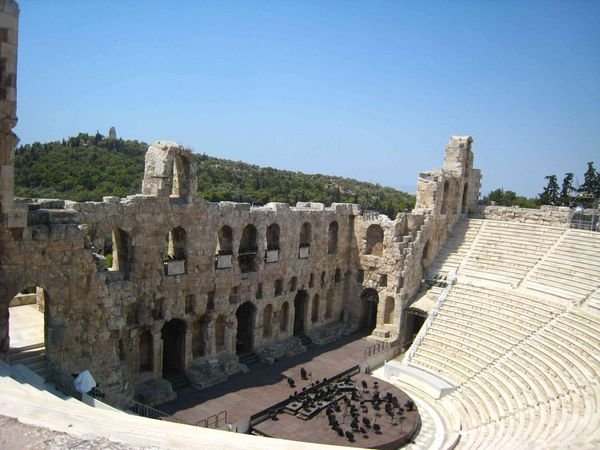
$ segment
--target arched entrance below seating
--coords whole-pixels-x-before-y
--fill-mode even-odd
[[[162,329],[163,349],[163,376],[166,377],[180,374],[185,370],[185,341],[186,327],[185,322],[179,319],[172,319],[164,325]]]
[[[419,309],[414,308],[410,308],[406,310],[405,330],[404,337],[405,335],[406,344],[411,343],[419,332],[421,328],[425,322],[427,318],[427,313]]]
[[[294,336],[301,336],[305,334],[305,329],[306,315],[308,296],[307,292],[303,290],[299,290],[296,295],[294,301],[294,327],[293,332]]]
[[[238,355],[252,352],[253,348],[254,338],[253,334],[256,311],[256,307],[250,302],[245,302],[236,311],[237,324],[236,345],[236,352]]]
[[[379,298],[377,291],[371,288],[368,288],[363,290],[360,297],[361,301],[360,328],[367,331],[372,331],[376,327],[377,321],[377,309]]]

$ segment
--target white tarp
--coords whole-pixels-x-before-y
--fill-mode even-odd
[[[93,389],[97,385],[94,379],[91,374],[88,370],[84,370],[75,378],[74,383],[75,388],[78,392],[83,393],[87,393]]]

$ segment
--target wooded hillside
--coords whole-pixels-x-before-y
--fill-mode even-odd
[[[22,197],[36,197],[69,199],[77,201],[101,201],[103,196],[113,195],[123,197],[141,192],[141,183],[144,167],[144,156],[149,144],[133,140],[114,139],[110,140],[98,133],[94,136],[81,133],[75,137],[47,143],[37,143],[17,147],[15,159],[15,195]],[[415,196],[391,188],[347,178],[317,174],[313,175],[264,167],[212,157],[205,154],[196,154],[198,161],[198,194],[209,201],[225,200],[252,203],[262,205],[271,202],[284,202],[294,204],[299,201],[321,202],[328,205],[334,202],[360,203],[364,208],[376,210],[393,218],[397,212],[413,209]]]

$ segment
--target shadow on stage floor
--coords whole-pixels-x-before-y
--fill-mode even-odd
[[[271,365],[259,362],[249,366],[249,373],[238,373],[231,376],[224,382],[201,391],[188,387],[177,392],[178,398],[157,407],[164,412],[192,420],[200,420],[210,414],[215,414],[222,410],[227,410],[230,417],[229,421],[236,421],[235,416],[246,416],[241,410],[257,411],[285,398],[295,390],[288,387],[286,377],[291,375],[296,382],[298,391],[310,383],[300,381],[300,375],[295,375],[303,365],[318,378],[329,377],[364,361],[364,350],[372,344],[364,339],[370,332],[360,331],[347,336],[343,336],[331,343],[323,345],[314,345],[305,352],[291,357],[282,358]],[[190,410],[199,405],[205,406],[192,414]],[[278,389],[261,389],[259,395],[256,389],[269,386]]]

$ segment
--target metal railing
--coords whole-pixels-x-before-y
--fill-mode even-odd
[[[227,424],[227,419],[228,415],[226,409],[216,414],[208,417],[204,419],[197,421],[195,425],[200,427],[211,428],[217,429]]]
[[[364,349],[364,359],[366,360],[370,357],[374,355],[391,347],[390,343],[386,341],[381,341],[383,342],[378,342]]]

